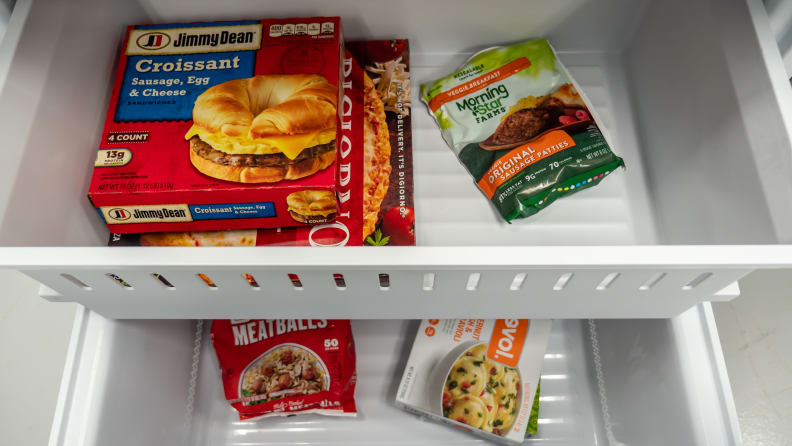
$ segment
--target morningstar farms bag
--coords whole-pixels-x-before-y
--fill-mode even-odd
[[[212,321],[211,338],[218,360],[226,399],[238,411],[241,420],[259,417],[292,415],[296,413],[314,413],[336,416],[354,416],[356,412],[354,393],[356,381],[356,358],[350,322],[346,320],[327,320],[307,319],[295,320],[234,319]]]
[[[493,48],[477,53],[454,73],[421,86],[421,96],[441,128],[443,137],[472,175],[483,193],[489,198],[506,221],[532,216],[557,199],[595,185],[614,170],[625,165],[623,160],[614,154],[597,124],[596,114],[547,41],[542,38],[509,46]]]

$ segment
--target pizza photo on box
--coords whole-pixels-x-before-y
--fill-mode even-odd
[[[348,42],[345,47],[364,70],[364,136],[366,151],[364,230],[364,245],[415,245],[415,222],[413,194],[411,131],[411,87],[409,65],[409,43],[406,39]]]

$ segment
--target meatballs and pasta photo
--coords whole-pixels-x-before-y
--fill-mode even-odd
[[[240,388],[240,399],[248,405],[257,404],[278,399],[285,396],[304,395],[312,394],[329,388],[327,368],[318,356],[313,352],[301,346],[290,344],[283,344],[275,347],[253,362],[243,373]]]
[[[353,416],[357,413],[354,398],[356,379],[356,364],[354,342],[349,321],[316,319],[233,319],[212,321],[211,337],[217,358],[226,400],[237,411],[240,420],[264,417],[312,413],[335,416]]]

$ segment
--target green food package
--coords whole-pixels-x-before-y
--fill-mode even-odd
[[[444,139],[473,176],[479,187],[492,202],[506,221],[532,216],[557,199],[597,184],[606,176],[625,164],[613,151],[597,124],[596,115],[546,39],[536,39],[512,45],[487,49],[476,54],[452,74],[421,86],[421,96],[440,126]]]
[[[540,392],[541,380],[538,381],[535,395],[530,415],[528,424],[526,430],[526,436],[536,435],[538,430],[539,404],[540,406]]]

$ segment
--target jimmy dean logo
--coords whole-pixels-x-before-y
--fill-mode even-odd
[[[327,325],[327,320],[307,320],[231,320],[235,346],[250,344],[288,333],[300,331],[325,328]]]
[[[182,218],[186,217],[186,212],[181,209],[172,210],[174,209],[160,208],[162,209],[150,210],[145,210],[135,209],[133,212],[132,217],[136,219],[157,219],[162,220],[174,218]]]
[[[185,47],[208,46],[215,47],[219,45],[232,44],[244,44],[253,42],[256,35],[253,31],[234,33],[229,33],[227,30],[220,33],[196,34],[180,33],[173,45],[175,47]]]
[[[459,111],[469,111],[478,123],[485,121],[506,112],[506,107],[502,105],[502,100],[509,97],[509,92],[504,83],[496,86],[488,87],[478,94],[469,96],[454,103]]]
[[[112,207],[101,207],[100,210],[105,219],[108,224],[154,223],[165,222],[190,222],[192,219],[189,209],[186,204],[178,204],[174,205],[150,205],[134,206]]]
[[[162,48],[166,46],[170,43],[171,39],[167,34],[159,32],[151,32],[149,33],[143,34],[136,39],[136,42],[139,47],[148,50],[156,50]]]
[[[256,50],[260,48],[262,26],[257,24],[249,25],[235,25],[162,29],[155,30],[145,29],[133,29],[130,33],[126,51],[126,55],[146,55],[183,54],[236,51]]]

